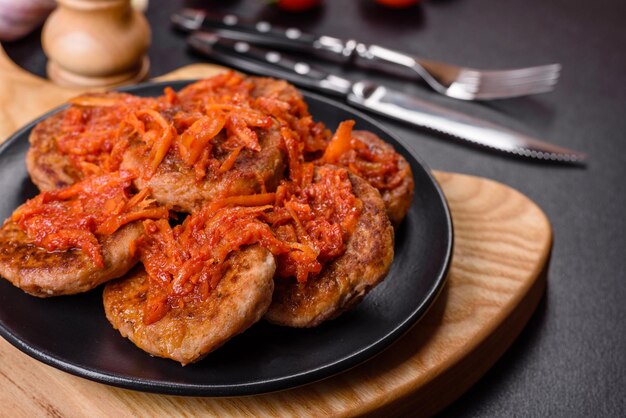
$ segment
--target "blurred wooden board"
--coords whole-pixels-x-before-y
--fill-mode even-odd
[[[487,371],[511,344],[531,316],[544,292],[546,282],[545,271],[552,244],[551,227],[545,215],[536,204],[512,188],[486,179],[453,173],[434,172],[450,204],[455,232],[454,254],[447,285],[425,317],[408,333],[383,353],[356,368],[319,382],[281,392],[238,398],[196,398],[149,394],[111,387],[67,374],[30,358],[4,340],[0,340],[0,404],[5,412],[11,411],[11,416],[134,416],[316,416],[397,415],[426,416],[435,413],[456,399]],[[22,125],[81,91],[56,86],[47,81],[26,73],[9,61],[0,47],[0,142]],[[159,79],[201,78],[224,70],[216,65],[199,64],[182,68]]]

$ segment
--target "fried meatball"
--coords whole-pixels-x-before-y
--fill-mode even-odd
[[[374,150],[379,150],[385,153],[394,154],[397,159],[397,171],[386,184],[382,184],[377,187],[385,204],[388,216],[392,224],[397,228],[408,212],[412,201],[414,186],[413,175],[409,164],[404,157],[395,151],[392,146],[384,141],[374,133],[367,131],[361,131],[357,130],[352,132],[353,137]]]
[[[184,365],[198,360],[219,347],[231,338],[247,329],[264,315],[270,303],[274,287],[273,278],[275,267],[274,257],[266,250],[258,246],[251,246],[228,256],[226,272],[207,300],[194,299],[185,303],[182,308],[172,308],[162,319],[148,325],[144,325],[143,316],[147,298],[149,282],[147,274],[143,268],[138,268],[125,277],[106,285],[103,297],[106,316],[111,323],[123,336],[128,338],[140,348],[152,355],[176,360]]]
[[[394,232],[386,213],[385,206],[378,191],[357,175],[349,174],[355,195],[363,202],[363,208],[355,229],[348,241],[345,253],[325,266],[317,276],[310,277],[306,282],[302,283],[289,279],[277,278],[272,303],[265,317],[269,322],[292,327],[314,327],[327,320],[334,318],[358,304],[371,289],[383,280],[390,268],[393,258]]]
[[[131,254],[130,245],[143,234],[143,227],[139,221],[124,226],[111,235],[100,239],[104,264],[103,269],[96,266],[91,258],[80,250],[75,249],[64,251],[49,252],[30,243],[27,236],[14,221],[7,220],[0,230],[0,275],[29,294],[42,297],[74,294],[87,291],[106,281],[123,276],[137,263],[137,257]]]
[[[33,183],[42,191],[49,191],[65,187],[74,183],[82,179],[82,175],[72,164],[68,156],[60,152],[57,146],[57,139],[61,131],[61,125],[65,116],[66,109],[57,113],[45,119],[34,127],[29,137],[30,147],[26,156],[26,167]]]
[[[265,190],[274,191],[283,175],[285,168],[285,156],[281,146],[281,136],[278,128],[271,128],[267,130],[260,130],[258,134],[261,151],[257,152],[245,149],[240,152],[232,168],[222,173],[216,172],[208,173],[205,179],[197,181],[194,167],[186,166],[176,152],[170,151],[158,167],[154,175],[148,178],[140,176],[133,182],[139,190],[150,188],[152,197],[160,203],[178,211],[191,212],[200,208],[203,204],[221,197],[259,193]],[[141,172],[148,157],[149,150],[138,141],[133,143],[125,153],[121,168],[127,170],[135,170]],[[228,156],[224,152],[218,159],[221,163]],[[225,140],[224,135],[220,135],[217,145]]]

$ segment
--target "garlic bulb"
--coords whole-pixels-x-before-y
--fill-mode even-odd
[[[55,8],[56,4],[54,0],[0,0],[0,41],[9,41],[18,39],[29,33],[42,23],[52,10]]]

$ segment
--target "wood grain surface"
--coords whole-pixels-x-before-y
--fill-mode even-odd
[[[425,316],[415,327],[383,353],[356,368],[319,382],[277,393],[236,398],[199,398],[158,395],[110,387],[65,373],[30,358],[4,340],[0,340],[0,415],[9,414],[13,417],[152,416],[278,416],[428,416],[442,409],[470,387],[502,354],[518,335],[542,297],[546,282],[545,272],[552,243],[551,227],[544,213],[529,199],[512,188],[486,179],[458,174],[434,172],[450,204],[455,232],[454,254],[447,284],[437,300]],[[79,92],[58,87],[24,72],[8,61],[0,47],[0,142],[20,126]],[[186,67],[168,75],[165,79],[198,78],[222,71],[220,67],[202,64]]]

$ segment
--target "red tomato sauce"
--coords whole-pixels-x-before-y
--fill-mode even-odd
[[[33,244],[50,251],[61,251],[78,248],[91,258],[98,267],[105,267],[99,237],[112,234],[124,225],[137,220],[149,218],[167,218],[169,214],[166,208],[154,207],[146,192],[131,196],[129,190],[134,174],[126,171],[119,171],[107,175],[91,177],[72,186],[56,191],[42,193],[27,202],[15,211],[11,218],[26,234]]]
[[[171,227],[166,220],[144,221],[146,234],[138,246],[143,263],[149,275],[150,284],[144,322],[149,324],[159,320],[172,308],[181,306],[193,299],[206,300],[223,275],[228,255],[248,245],[257,244],[267,249],[277,257],[277,277],[282,278],[294,277],[300,282],[305,282],[321,272],[324,264],[344,254],[347,242],[356,225],[362,209],[362,203],[354,194],[347,170],[330,166],[319,167],[313,179],[313,165],[308,165],[306,180],[301,184],[291,181],[283,181],[276,193],[247,196],[235,196],[208,204],[200,211],[186,218],[182,225]]]
[[[143,175],[147,178],[152,176],[168,153],[174,152],[177,158],[195,170],[198,182],[205,178],[208,170],[218,174],[230,170],[243,149],[258,153],[261,149],[258,137],[259,131],[270,128],[275,123],[293,130],[301,140],[305,151],[312,152],[323,150],[330,134],[323,124],[314,122],[304,102],[299,95],[281,96],[280,91],[265,91],[263,96],[254,95],[255,84],[247,78],[233,72],[227,72],[192,84],[178,92],[166,87],[163,95],[155,98],[145,98],[119,93],[97,96],[82,96],[72,100],[61,123],[61,133],[56,142],[59,153],[68,156],[73,166],[84,176],[113,172],[119,169],[125,151],[131,142],[138,140],[147,148],[149,157],[146,162]],[[218,162],[213,143],[219,138],[220,148],[228,153],[227,157]]]

